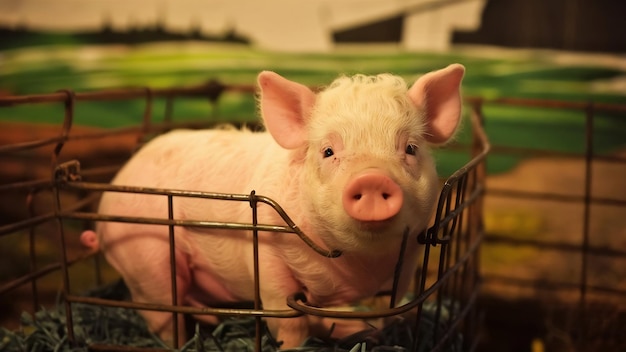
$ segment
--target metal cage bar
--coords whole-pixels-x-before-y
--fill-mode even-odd
[[[583,176],[582,195],[563,194],[549,191],[537,191],[509,189],[494,186],[485,188],[485,195],[490,197],[540,201],[550,201],[559,204],[582,204],[582,228],[580,233],[570,233],[580,239],[578,244],[574,244],[561,240],[552,240],[519,238],[505,233],[485,233],[485,243],[513,247],[521,246],[560,253],[580,253],[580,272],[577,283],[567,282],[560,280],[516,278],[511,276],[488,273],[484,273],[485,285],[495,284],[521,288],[530,287],[547,293],[560,292],[578,293],[577,307],[571,309],[578,311],[574,321],[578,325],[573,333],[577,351],[592,351],[599,347],[590,346],[589,334],[594,327],[589,321],[593,312],[592,302],[598,303],[598,299],[589,297],[595,292],[622,302],[626,297],[626,290],[616,282],[614,286],[589,283],[590,256],[598,256],[615,260],[626,260],[626,253],[623,249],[591,243],[591,206],[598,205],[626,208],[626,199],[608,196],[597,196],[591,186],[594,179],[593,166],[595,162],[600,162],[626,165],[626,157],[619,155],[601,155],[597,153],[594,135],[596,117],[601,113],[611,114],[614,118],[626,118],[626,104],[617,104],[530,99],[501,98],[497,99],[467,98],[473,111],[489,124],[489,116],[482,115],[484,106],[515,107],[520,109],[520,115],[527,108],[542,108],[550,110],[564,109],[577,113],[584,127],[584,135],[581,135],[581,143],[584,147],[582,152],[568,152],[541,150],[530,148],[493,145],[492,155],[516,155],[542,157],[550,156],[581,159]],[[625,305],[612,307],[626,315]],[[618,349],[622,349],[625,345],[623,341]],[[607,331],[603,334],[611,334]]]

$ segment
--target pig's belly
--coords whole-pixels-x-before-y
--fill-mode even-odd
[[[187,298],[186,296],[187,303],[195,306],[216,305],[241,301],[248,301],[252,299],[252,295],[241,295],[242,292],[234,293],[233,290],[229,289],[224,282],[224,280],[213,273],[203,270],[195,270],[192,274],[192,283]]]

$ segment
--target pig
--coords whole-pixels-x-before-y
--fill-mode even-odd
[[[459,63],[427,73],[409,87],[402,78],[390,74],[342,76],[317,93],[306,87],[267,70],[258,75],[259,105],[266,132],[253,132],[243,129],[177,130],[156,137],[137,152],[119,172],[111,183],[118,185],[244,194],[253,190],[276,201],[307,236],[323,248],[342,252],[335,258],[320,255],[293,234],[261,232],[259,236],[260,293],[263,309],[287,309],[286,297],[301,291],[310,305],[325,307],[346,305],[390,288],[404,233],[409,233],[398,289],[400,295],[407,291],[418,260],[417,235],[428,226],[438,194],[438,178],[429,147],[444,144],[454,136],[459,124],[461,112],[460,86],[465,70]],[[254,299],[253,248],[250,231],[209,229],[197,227],[176,227],[176,276],[178,304],[202,307]],[[95,230],[82,233],[82,240],[88,246],[101,249],[109,263],[119,272],[129,288],[133,301],[171,304],[170,253],[167,226],[99,221]],[[251,211],[249,203],[181,198],[174,198],[174,218],[249,223]],[[168,218],[167,202],[164,197],[131,193],[104,192],[98,210],[100,214]],[[294,318],[267,318],[268,328],[284,348],[297,346],[320,327],[319,319],[302,316]],[[168,343],[173,343],[172,313],[142,311],[150,329]],[[266,204],[258,204],[259,223],[284,225],[284,221]]]

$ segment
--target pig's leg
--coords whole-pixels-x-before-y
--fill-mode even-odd
[[[312,316],[308,316],[309,324],[312,331],[312,335],[320,337],[327,337],[333,339],[341,339],[363,331],[375,329],[381,329],[383,325],[382,319],[372,319],[368,320],[354,319],[343,319]]]
[[[298,317],[294,318],[268,318],[267,321],[268,327],[278,342],[282,342],[281,349],[294,348],[300,346],[305,339],[310,336],[308,319],[305,317]]]
[[[118,246],[108,246],[107,261],[120,272],[130,291],[134,302],[149,303],[168,305],[172,305],[172,297],[169,243],[162,236],[154,235],[137,235],[124,238],[125,244]],[[173,330],[173,313],[145,310],[141,310],[140,312],[145,319],[150,330],[158,335],[166,344],[173,346],[174,337]],[[188,257],[185,253],[176,249],[176,270],[177,304],[181,305],[189,289],[191,280]],[[186,341],[183,315],[178,315],[178,334],[179,346]]]
[[[297,280],[293,277],[290,271],[279,257],[269,256],[260,259],[261,297],[264,309],[276,310],[289,309],[287,305],[287,297],[291,294],[301,291],[301,287]],[[270,318],[266,319],[269,330],[278,341],[282,341],[281,349],[292,348],[299,346],[310,335],[308,319],[304,316],[295,318]],[[260,251],[267,255],[269,252]]]

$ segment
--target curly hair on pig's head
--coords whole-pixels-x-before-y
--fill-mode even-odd
[[[354,133],[364,126],[375,127],[387,131],[391,134],[396,134],[399,128],[410,132],[418,139],[425,131],[425,124],[422,111],[407,96],[408,87],[406,81],[401,77],[385,73],[371,76],[360,74],[352,76],[342,76],[333,81],[329,86],[318,94],[311,122],[311,132],[315,133],[332,129]],[[312,139],[323,136],[310,135]]]
[[[381,95],[387,97],[405,96],[408,88],[404,79],[395,75],[387,73],[372,75],[357,74],[352,76],[341,76],[334,80],[323,92],[325,94],[341,95],[347,98],[355,98],[358,96],[372,96]]]

